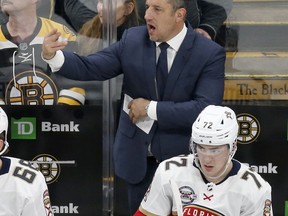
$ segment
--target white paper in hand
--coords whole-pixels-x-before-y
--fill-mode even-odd
[[[142,130],[147,134],[149,134],[150,131],[153,125],[154,121],[155,120],[153,120],[148,117],[147,117],[141,121],[137,122],[136,125],[138,127]],[[124,96],[123,111],[127,113],[129,115],[130,108],[129,110],[128,107],[129,102],[133,100],[129,95],[125,94]]]

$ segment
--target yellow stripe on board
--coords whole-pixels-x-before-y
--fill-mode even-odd
[[[225,21],[224,23],[228,25],[287,25],[288,23],[288,21],[262,21],[264,22],[256,21]]]
[[[227,74],[226,72],[225,77],[227,79],[261,79],[265,78],[272,79],[281,79],[286,78],[284,79],[288,78],[288,74]]]
[[[230,58],[233,57],[237,57],[242,58],[249,57],[288,57],[288,52],[226,52],[226,57]]]
[[[246,2],[250,3],[254,3],[259,2],[257,3],[264,2],[269,2],[273,3],[282,2],[287,2],[287,0],[233,0],[233,3],[239,3],[243,2],[248,3]]]

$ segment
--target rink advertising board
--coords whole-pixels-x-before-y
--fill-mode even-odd
[[[9,128],[8,137],[10,145],[10,150],[9,155],[22,158],[31,162],[43,173],[49,188],[52,205],[52,209],[55,215],[78,215],[89,216],[94,215],[98,211],[101,215],[102,207],[102,111],[102,107],[94,106],[83,106],[81,107],[73,106],[4,106],[3,107],[9,117]]]
[[[263,176],[265,180],[269,182],[272,187],[272,199],[274,216],[283,216],[285,209],[285,203],[288,199],[288,174],[287,169],[288,159],[287,155],[288,151],[288,113],[287,107],[271,106],[229,106],[236,111],[239,127],[240,125],[238,140],[238,149],[235,156],[236,159],[247,164],[255,171],[259,173]]]
[[[8,136],[11,146],[10,155],[23,158],[39,166],[46,179],[51,195],[52,206],[56,215],[71,215],[75,214],[84,216],[101,215],[102,209],[102,168],[103,164],[102,147],[102,107],[94,106],[75,107],[57,106],[2,106],[9,116],[10,125]],[[274,216],[283,216],[287,210],[288,192],[288,174],[287,169],[288,159],[287,155],[288,149],[288,116],[287,107],[273,106],[236,106],[229,106],[235,110],[239,124],[238,148],[235,158],[248,165],[256,172],[260,173],[272,186],[272,196]],[[126,199],[125,189],[120,191],[117,184],[114,189],[116,197]]]

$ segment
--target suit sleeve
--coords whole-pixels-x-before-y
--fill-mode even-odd
[[[74,29],[74,30],[78,32],[84,24],[98,14],[95,11],[91,10],[84,5],[81,1],[77,0],[66,0],[62,3],[64,4],[64,8],[66,15]]]
[[[231,0],[198,0],[198,2],[200,9],[200,24],[198,27],[206,31],[214,41],[216,35],[220,28],[223,24],[231,11],[233,5],[233,1]]]

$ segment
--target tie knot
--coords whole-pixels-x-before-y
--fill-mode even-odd
[[[169,44],[165,42],[163,42],[157,46],[162,50],[160,51],[166,50],[167,50],[167,49],[169,46]]]

